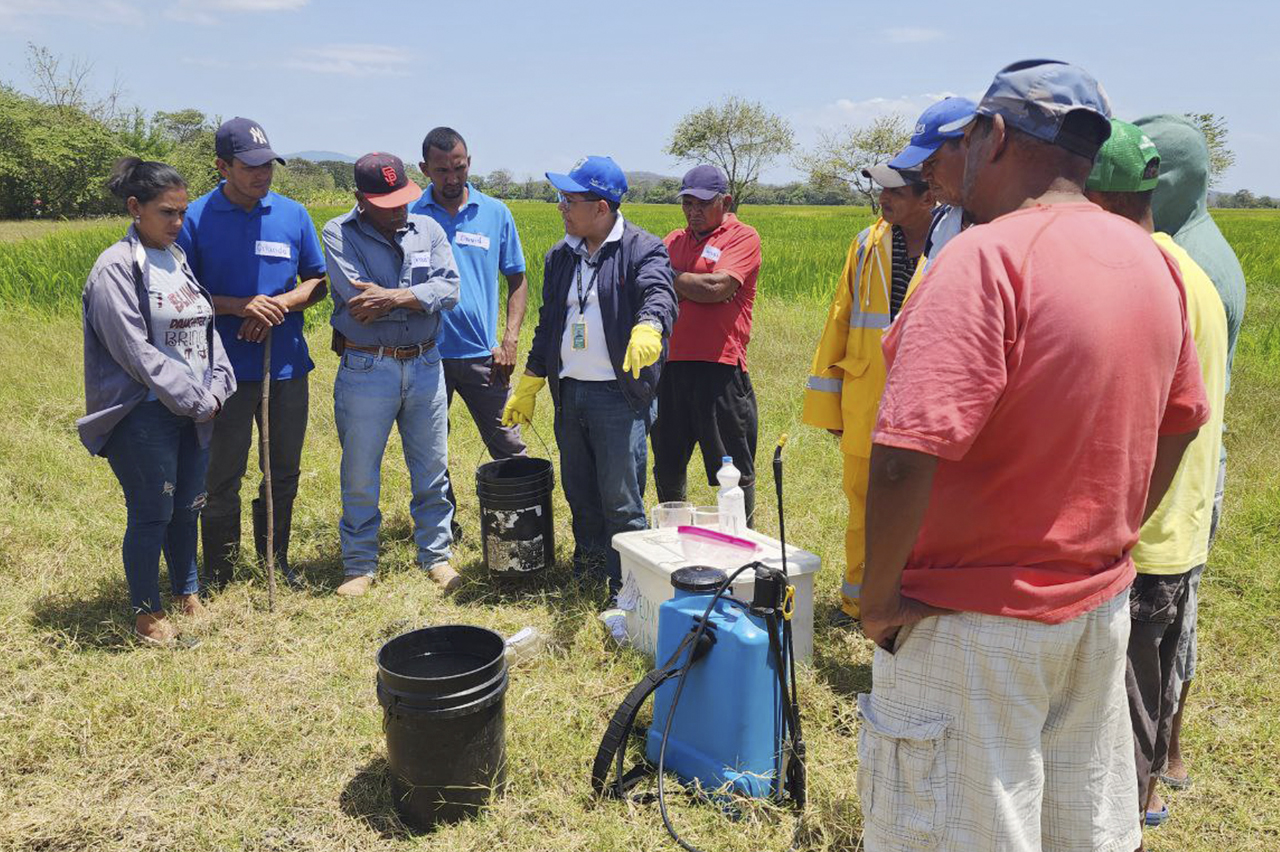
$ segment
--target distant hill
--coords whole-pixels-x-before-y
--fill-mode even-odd
[[[625,173],[629,186],[633,187],[650,184],[657,184],[664,180],[680,180],[678,178],[647,171],[633,171]]]
[[[325,161],[335,161],[349,163],[355,163],[357,158],[341,153],[329,151],[304,151],[291,154],[285,155],[285,160],[296,159],[300,159],[314,162]]]

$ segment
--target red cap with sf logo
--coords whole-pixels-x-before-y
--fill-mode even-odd
[[[363,194],[370,204],[383,208],[393,208],[409,204],[418,199],[422,190],[407,177],[403,161],[391,153],[372,152],[360,157],[354,167],[354,180],[356,189]]]

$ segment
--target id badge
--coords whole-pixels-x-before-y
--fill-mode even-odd
[[[587,349],[587,326],[585,321],[576,321],[571,324],[571,348],[576,351],[582,351]]]

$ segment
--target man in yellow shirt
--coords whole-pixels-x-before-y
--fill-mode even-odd
[[[860,619],[859,601],[865,560],[865,518],[871,437],[886,376],[880,339],[905,300],[907,287],[918,264],[932,220],[934,196],[918,171],[892,169],[883,164],[864,170],[864,175],[880,186],[881,218],[854,238],[815,355],[805,392],[803,422],[827,430],[839,438],[843,461],[843,487],[850,506],[846,531],[846,570],[841,592],[842,610],[851,619]]]
[[[1189,574],[1206,563],[1220,449],[1228,346],[1227,320],[1222,301],[1208,276],[1169,235],[1155,232],[1151,204],[1159,172],[1159,154],[1154,144],[1137,126],[1113,119],[1111,136],[1101,149],[1085,187],[1088,199],[1146,229],[1179,266],[1185,291],[1187,320],[1192,333],[1212,414],[1187,450],[1165,496],[1143,526],[1132,555],[1138,574],[1130,593],[1131,624],[1126,679],[1134,731],[1140,809],[1146,825],[1154,827],[1165,821],[1169,812],[1155,796],[1155,782],[1167,759],[1170,732],[1178,698],[1173,667],[1184,623]]]

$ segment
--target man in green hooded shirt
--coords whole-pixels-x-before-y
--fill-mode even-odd
[[[1208,275],[1224,304],[1228,328],[1228,355],[1226,365],[1226,387],[1229,393],[1231,370],[1246,300],[1246,282],[1240,263],[1208,211],[1209,153],[1204,135],[1195,123],[1180,115],[1154,115],[1134,121],[1155,144],[1161,155],[1159,181],[1151,203],[1155,229],[1170,235]],[[1182,643],[1179,647],[1174,676],[1180,683],[1178,704],[1170,739],[1167,769],[1160,779],[1177,790],[1191,783],[1180,748],[1180,732],[1186,699],[1196,666],[1196,623],[1201,567],[1191,572]],[[1226,469],[1226,446],[1222,447],[1210,534],[1211,543],[1220,517]]]

